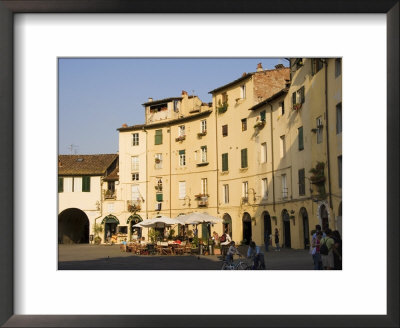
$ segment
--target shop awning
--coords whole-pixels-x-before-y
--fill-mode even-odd
[[[136,224],[143,221],[143,220],[139,215],[135,214],[133,215],[132,215],[127,219],[127,223],[128,225],[131,221],[135,224]]]
[[[119,224],[119,220],[113,215],[109,215],[104,218],[103,219],[101,223],[101,224],[110,223],[114,223]]]

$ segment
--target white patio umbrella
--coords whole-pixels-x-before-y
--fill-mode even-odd
[[[218,223],[223,222],[223,220],[217,217],[212,216],[207,213],[194,212],[188,214],[182,215],[176,218],[180,221],[180,224],[193,224],[195,225],[203,223],[209,223],[214,224]]]
[[[179,220],[171,218],[164,216],[160,216],[144,221],[143,221],[133,226],[135,227],[139,225],[140,224],[139,228],[140,227],[146,227],[151,228],[149,227],[156,228],[163,228],[167,226],[173,226],[171,225],[182,224]]]

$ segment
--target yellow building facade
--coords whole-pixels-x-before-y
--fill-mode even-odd
[[[149,99],[145,104],[145,124],[120,128],[120,180],[121,194],[125,202],[132,201],[132,194],[121,191],[130,189],[132,173],[128,164],[131,156],[141,156],[140,163],[141,209],[137,212],[143,219],[161,215],[175,217],[180,214],[197,211],[205,212],[223,219],[223,224],[199,227],[199,235],[227,231],[237,243],[253,240],[260,245],[264,243],[264,237],[278,229],[281,244],[296,249],[308,247],[310,233],[317,223],[341,231],[341,59],[290,59],[290,69],[279,65],[274,70],[263,70],[260,63],[255,73],[245,73],[238,79],[211,91],[213,104],[205,104],[198,98],[183,91],[180,97],[157,100]],[[128,147],[132,133],[139,133],[144,141],[142,147],[134,149]]]

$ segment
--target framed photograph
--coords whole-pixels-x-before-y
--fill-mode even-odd
[[[398,85],[399,1],[309,2],[301,6],[291,1],[260,3],[253,2],[205,3],[164,2],[108,1],[73,2],[67,1],[5,1],[0,1],[0,59],[1,145],[4,153],[0,158],[2,188],[0,192],[3,214],[1,219],[0,324],[4,326],[175,326],[246,326],[287,327],[310,326],[395,327],[399,326],[398,307],[398,196],[399,148]],[[138,239],[141,207],[151,206],[151,212],[163,214],[163,189],[169,185],[156,175],[164,157],[151,153],[154,169],[151,173],[154,202],[139,196],[123,202],[127,225],[118,225],[119,215],[102,216],[100,226],[109,228],[109,236],[104,232],[74,236],[60,222],[60,191],[77,189],[88,194],[95,181],[74,164],[74,171],[69,171],[69,157],[58,157],[62,115],[78,118],[85,110],[60,113],[65,90],[72,94],[73,88],[85,82],[86,71],[70,64],[73,58],[89,59],[134,58],[143,60],[141,67],[173,57],[201,66],[201,61],[231,59],[286,58],[300,87],[288,95],[289,110],[299,112],[306,98],[319,86],[312,76],[331,59],[333,76],[337,76],[339,61],[343,92],[329,91],[341,106],[335,107],[336,123],[332,128],[335,137],[340,130],[339,144],[332,151],[341,168],[342,126],[345,161],[343,167],[344,222],[335,220],[335,227],[343,232],[345,253],[342,271],[291,270],[237,271],[232,274],[219,270],[104,270],[100,267],[68,267],[65,254],[61,265],[58,245],[73,240],[94,243],[96,237],[113,244],[112,238]],[[190,98],[193,102],[198,99],[188,89],[164,108],[164,104],[142,90],[146,123],[158,125],[152,120],[169,110],[180,120],[184,120],[185,101]],[[238,109],[246,94],[253,91],[244,83],[248,74],[242,76],[237,95],[225,95],[219,84],[210,82],[212,101],[222,117],[229,107]],[[279,218],[270,217],[272,224],[282,223],[282,238],[286,247],[305,245],[307,238],[293,210]],[[286,97],[278,92],[272,99],[261,95],[260,102],[254,105],[248,120],[241,123],[242,132],[249,129],[263,133],[269,130],[267,105]],[[191,202],[201,209],[212,203],[212,177],[199,185],[200,193],[188,198],[186,185],[177,180],[175,188],[183,207]],[[118,188],[112,173],[118,157],[114,156],[95,159],[108,162],[103,202],[111,214],[115,212],[113,194]],[[296,151],[307,146],[307,135],[321,137],[327,113],[315,118],[315,128],[303,133],[296,124]],[[115,127],[111,108],[109,116],[105,118],[120,137],[126,134],[132,144],[140,144],[139,126],[122,123]],[[178,164],[183,167],[189,159],[178,146],[189,138],[184,125],[178,124],[172,134]],[[255,240],[250,229],[261,229],[260,221],[243,215],[243,234],[232,233],[237,241]],[[188,122],[186,128],[197,131],[193,143],[207,138],[212,131],[200,119],[191,126]],[[248,181],[240,184],[241,202],[250,208],[256,192]],[[305,176],[289,165],[280,176],[281,196],[292,199],[285,186],[292,184],[290,170]],[[327,223],[321,203],[316,202],[311,222]],[[207,164],[209,145],[199,149],[196,159],[201,169]],[[208,115],[207,106],[214,106],[199,100],[191,115]],[[129,157],[129,179],[141,181],[139,173],[132,169],[139,164]],[[166,250],[177,253],[180,248],[167,244],[174,234],[164,228]],[[247,152],[241,151],[238,162],[242,170],[247,168]],[[150,129],[152,144],[162,141],[160,133]],[[67,84],[60,76],[79,72]],[[143,74],[143,84],[153,75],[150,67]],[[317,186],[321,178],[315,166],[313,182]],[[310,66],[311,75],[301,75],[302,67]],[[149,83],[150,89],[161,82],[159,77]],[[207,236],[206,226],[194,235]],[[206,80],[218,81],[213,70]],[[312,302],[329,297],[329,307],[323,302]],[[217,131],[228,134],[224,128],[216,123]],[[229,162],[221,155],[225,172]],[[224,221],[228,235],[233,227]],[[285,138],[277,143],[284,151]],[[293,239],[283,233],[291,228]],[[328,195],[339,197],[333,188]],[[285,69],[275,62],[275,70]],[[83,93],[89,93],[91,88],[81,88]],[[202,248],[202,252],[211,253],[212,249]],[[266,182],[259,190],[268,190]],[[261,63],[256,72],[264,70]]]

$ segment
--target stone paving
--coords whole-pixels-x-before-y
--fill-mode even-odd
[[[220,270],[222,263],[222,257],[215,255],[208,256],[200,255],[172,255],[164,256],[152,255],[148,256],[144,255],[134,255],[131,253],[121,252],[118,245],[89,245],[59,245],[59,269],[62,270]],[[281,251],[274,251],[264,252],[267,270],[313,270],[313,265],[311,255],[305,250],[282,249]],[[247,251],[247,247],[239,246],[240,253],[245,255]]]

